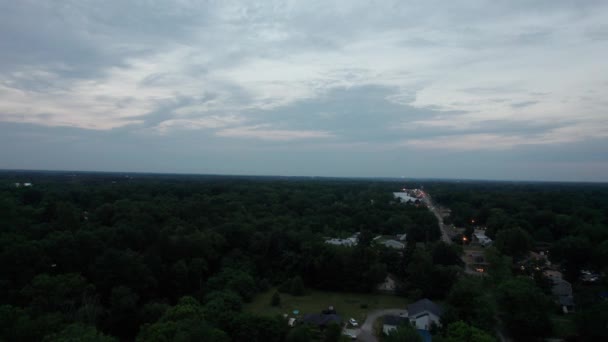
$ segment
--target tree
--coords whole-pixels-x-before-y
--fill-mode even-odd
[[[289,342],[310,342],[312,339],[312,335],[310,329],[305,325],[301,325],[294,328],[287,334],[286,341]]]
[[[391,331],[384,337],[383,342],[422,342],[422,338],[411,324],[404,324],[399,326],[395,329]]]
[[[549,318],[549,313],[551,309],[551,301],[535,285],[533,280],[523,277],[516,277],[505,282],[498,287],[497,294],[497,299],[502,316],[502,319],[509,333],[517,340],[528,341],[547,336],[551,333],[551,322]]]
[[[240,313],[234,317],[229,328],[225,331],[228,331],[233,341],[269,342],[280,342],[284,340],[288,327],[285,322],[281,317],[268,317],[258,316],[247,313]]]
[[[449,245],[442,241],[435,243],[432,252],[432,258],[434,264],[440,264],[445,266],[458,265],[462,263],[458,252],[454,246]]]
[[[458,267],[437,265],[434,264],[430,255],[426,250],[417,248],[414,252],[407,268],[408,280],[415,291],[419,289],[424,297],[439,298],[444,297],[449,291],[452,285],[456,281],[458,274]]]
[[[241,270],[227,268],[217,275],[208,280],[208,287],[214,290],[230,290],[240,295],[245,302],[250,302],[256,291],[255,281],[249,274]]]
[[[122,337],[129,337],[131,338],[137,334],[137,311],[139,296],[129,288],[124,286],[117,286],[112,289],[110,300],[110,308],[106,323],[108,328],[114,335]]]
[[[226,333],[219,329],[212,327],[204,318],[204,309],[197,300],[191,297],[182,297],[176,305],[167,310],[163,316],[156,322],[151,324],[144,324],[141,328],[136,340],[143,342],[160,342],[181,341],[188,342],[193,341],[227,342],[231,340]]]
[[[323,333],[323,337],[322,341],[325,342],[337,342],[339,341],[342,334],[342,329],[337,323],[333,322],[327,326],[324,330]]]
[[[45,312],[60,312],[68,317],[73,318],[88,293],[94,293],[94,286],[87,284],[86,280],[79,274],[70,273],[53,276],[48,274],[41,274],[35,277],[28,286],[21,291],[22,296],[28,299],[30,307],[36,315]]]
[[[497,340],[487,333],[473,326],[469,325],[461,321],[456,322],[452,323],[448,326],[447,332],[445,337],[440,340],[443,342],[494,342]]]
[[[580,339],[584,341],[604,341],[608,340],[608,325],[605,323],[608,322],[608,302],[601,302],[584,309],[583,311],[577,314],[576,319],[577,331]]]
[[[492,282],[497,285],[503,282],[508,279],[512,276],[511,266],[512,262],[511,258],[503,255],[494,247],[490,247],[485,249],[485,257],[489,265],[488,273]]]
[[[117,339],[103,334],[98,331],[95,327],[78,324],[71,324],[58,333],[45,337],[43,341],[46,342],[78,342],[82,341],[99,342],[117,342]]]
[[[304,284],[302,279],[299,275],[294,277],[291,281],[290,288],[290,294],[291,294],[295,296],[300,296],[305,294]]]
[[[517,258],[522,258],[531,250],[533,241],[530,235],[524,230],[518,227],[516,227],[499,231],[496,235],[495,242],[495,246],[504,254]]]
[[[552,260],[556,262],[560,262],[565,272],[564,277],[570,281],[576,281],[580,274],[580,270],[588,263],[591,258],[592,249],[590,241],[586,237],[578,236],[568,236],[556,242],[552,247],[550,255]]]
[[[489,289],[484,289],[481,278],[465,277],[459,280],[452,288],[447,298],[447,301],[453,314],[454,320],[460,320],[480,328],[486,331],[493,331],[495,326],[496,307],[492,299],[489,294]]]
[[[272,296],[271,303],[271,305],[276,307],[281,305],[281,299],[280,295],[278,291],[275,291]]]

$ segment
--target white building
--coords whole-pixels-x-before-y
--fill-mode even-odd
[[[425,298],[416,302],[412,304],[408,305],[408,318],[412,324],[416,326],[417,329],[430,330],[433,323],[439,327],[441,326],[440,319],[443,313],[443,309],[439,306],[430,300]]]
[[[358,237],[359,233],[357,233],[352,236],[344,239],[336,238],[332,238],[325,240],[325,243],[338,246],[343,246],[352,247],[357,245],[358,243]]]
[[[386,240],[382,242],[383,245],[390,248],[397,249],[405,249],[406,247],[407,246],[403,243],[392,239],[388,240]]]
[[[488,237],[486,236],[484,231],[483,231],[478,230],[473,233],[473,237],[474,241],[478,242],[480,245],[485,246],[492,244],[492,240]]]
[[[397,199],[404,203],[406,203],[410,201],[413,202],[414,202],[418,199],[405,192],[393,192],[393,196]]]

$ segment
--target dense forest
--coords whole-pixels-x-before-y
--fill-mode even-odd
[[[435,217],[422,207],[398,205],[392,198],[392,184],[336,180],[314,181],[303,179],[258,179],[210,177],[173,177],[98,175],[44,175],[30,175],[31,187],[16,187],[15,183],[24,178],[16,175],[5,175],[0,196],[1,223],[0,250],[2,316],[5,327],[2,331],[6,340],[38,340],[55,334],[70,333],[74,322],[79,323],[78,329],[95,327],[105,334],[123,339],[158,340],[153,334],[174,334],[166,339],[171,340],[191,327],[178,325],[177,317],[171,317],[173,311],[194,310],[209,324],[191,333],[206,334],[212,331],[217,340],[237,339],[240,333],[234,320],[264,320],[234,314],[259,291],[271,286],[300,279],[306,286],[337,291],[370,291],[385,278],[389,266],[382,250],[368,248],[372,233],[409,233],[422,239],[436,239],[439,234]],[[349,235],[361,231],[359,248],[338,248],[324,244],[324,237]],[[262,338],[258,340],[281,340],[284,332],[279,331],[273,339]],[[264,325],[276,324],[271,320]]]
[[[282,317],[259,316],[241,309],[260,292],[273,288],[296,295],[311,289],[370,293],[391,273],[400,283],[396,295],[416,299],[426,297],[439,300],[448,308],[441,331],[433,331],[437,340],[456,341],[460,330],[493,338],[502,332],[522,340],[552,336],[555,308],[540,276],[520,273],[515,265],[540,244],[549,247],[552,261],[561,265],[577,292],[576,330],[569,333],[574,338],[602,338],[606,336],[607,305],[596,297],[606,286],[605,276],[591,286],[579,281],[581,268],[605,273],[608,262],[608,186],[598,185],[424,182],[424,187],[440,205],[453,209],[446,221],[469,231],[474,225],[485,225],[496,246],[486,249],[491,266],[487,277],[468,277],[463,274],[460,245],[441,243],[437,219],[421,202],[402,204],[391,195],[405,185],[401,182],[386,180],[147,175],[143,174],[35,173],[6,172],[0,175],[0,341],[70,341],[78,338],[88,341],[287,341],[307,340],[288,327]],[[407,249],[402,253],[373,243],[374,236],[407,233]],[[328,237],[347,237],[359,232],[359,242],[356,247],[334,246],[324,242]]]

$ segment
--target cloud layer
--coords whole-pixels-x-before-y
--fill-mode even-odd
[[[318,147],[341,155],[349,149],[354,153],[420,154],[444,150],[460,154],[481,153],[501,154],[503,163],[512,162],[511,153],[525,155],[532,149],[549,149],[571,146],[607,146],[608,137],[608,3],[602,1],[428,1],[422,2],[384,1],[377,4],[366,1],[108,1],[71,1],[43,2],[26,0],[0,3],[0,123],[22,128],[24,136],[40,129],[50,136],[64,128],[77,129],[81,140],[101,135],[120,135],[126,144],[153,140],[188,151],[209,143],[229,154],[238,149],[290,148],[291,153],[304,155]],[[373,175],[400,175],[387,160]],[[328,174],[344,174],[339,167]],[[192,141],[181,141],[183,136],[193,136]]]

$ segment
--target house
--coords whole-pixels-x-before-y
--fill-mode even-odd
[[[392,331],[398,329],[396,328],[400,326],[406,324],[411,324],[408,318],[399,316],[390,315],[388,316],[384,316],[383,321],[383,333],[388,334]],[[420,329],[416,329],[421,338],[423,342],[431,342],[432,338],[431,334],[426,330]]]
[[[409,324],[409,318],[391,315],[383,317],[383,332],[386,334],[393,330],[396,330],[398,326],[406,324]]]
[[[376,244],[380,244],[386,246],[386,247],[400,250],[404,250],[406,247],[407,234],[405,232],[404,234],[388,235],[382,235],[376,236],[373,240]]]
[[[422,339],[423,342],[432,342],[432,336],[429,331],[421,329],[417,329],[418,334],[419,334]]]
[[[488,237],[485,235],[485,231],[481,230],[476,230],[473,234],[473,242],[476,242],[485,247],[492,244],[492,240]]]
[[[543,272],[544,275],[552,281],[552,286],[551,291],[555,298],[555,302],[560,305],[564,313],[572,312],[574,309],[574,302],[572,289],[572,285],[567,281],[562,278],[561,272],[548,270]]]
[[[552,292],[552,294],[559,297],[564,296],[572,296],[572,285],[567,281],[563,279],[558,279],[553,281]]]
[[[340,246],[352,247],[357,245],[358,243],[358,239],[359,233],[357,233],[349,237],[344,239],[336,238],[332,238],[325,240],[325,243],[333,245]]]
[[[389,248],[398,249],[400,249],[401,250],[406,248],[406,245],[402,242],[391,239],[390,239],[382,242],[383,245]]]
[[[428,330],[430,329],[433,323],[440,327],[440,319],[444,311],[442,308],[430,300],[425,298],[407,306],[408,314],[408,318],[410,321],[417,329]]]
[[[561,296],[558,298],[558,302],[562,309],[563,313],[568,314],[566,313],[570,312],[574,311],[574,301],[572,296]]]
[[[545,270],[543,273],[545,277],[546,277],[552,281],[553,282],[558,281],[556,280],[561,280],[563,277],[561,272],[553,270]]]
[[[308,324],[315,326],[322,330],[330,324],[335,323],[341,325],[342,321],[341,317],[336,314],[326,314],[320,313],[322,314],[308,314],[303,317],[302,322]]]
[[[410,193],[406,192],[393,192],[393,194],[394,198],[403,203],[414,202],[419,199],[417,198],[412,196]]]

